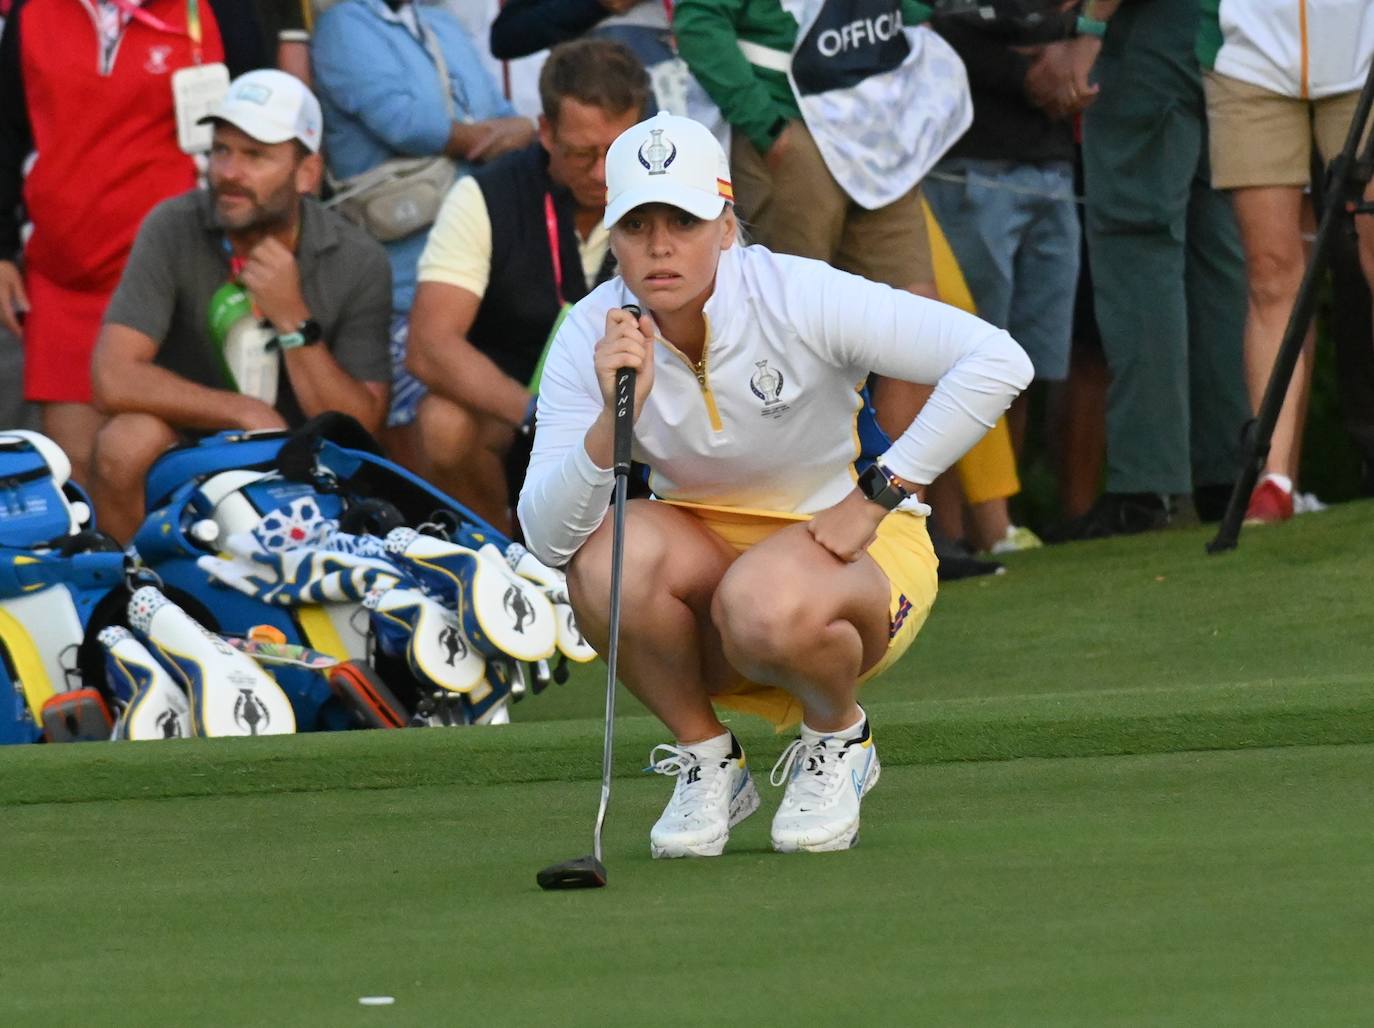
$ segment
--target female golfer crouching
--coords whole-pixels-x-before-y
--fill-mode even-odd
[[[950,307],[834,270],[825,264],[739,244],[726,157],[709,131],[691,120],[662,113],[622,133],[606,155],[607,224],[620,273],[576,304],[558,331],[542,373],[536,440],[518,511],[528,546],[541,560],[566,569],[578,624],[604,653],[609,617],[614,377],[620,367],[637,369],[633,458],[649,467],[653,498],[627,505],[619,663],[622,681],[665,725],[676,740],[651,754],[655,770],[678,778],[672,797],[650,836],[654,857],[719,855],[733,827],[760,804],[741,747],[714,713],[713,704],[757,713],[784,727],[801,719],[800,736],[777,762],[774,784],[787,784],[771,829],[774,849],[820,851],[849,848],[857,837],[862,796],[878,779],[879,765],[867,718],[856,701],[859,686],[901,657],[926,617],[936,593],[936,562],[924,524],[928,510],[911,492],[933,480],[981,437],[1031,379],[1031,362],[1005,332]],[[866,468],[860,466],[864,442],[885,447],[861,391],[869,372],[937,387],[911,428]]]

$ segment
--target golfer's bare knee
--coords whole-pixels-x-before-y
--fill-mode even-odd
[[[805,585],[784,572],[772,574],[759,567],[747,567],[741,562],[724,576],[713,598],[711,612],[713,623],[720,634],[726,657],[735,668],[751,677],[790,668],[824,627],[816,616],[815,596],[811,596]]]
[[[635,606],[646,602],[670,586],[662,572],[672,543],[659,519],[639,515],[640,501],[634,501],[627,507],[622,580],[622,614],[633,618]],[[612,519],[609,513],[602,525],[580,548],[565,571],[574,610],[607,610],[609,605],[613,540]]]

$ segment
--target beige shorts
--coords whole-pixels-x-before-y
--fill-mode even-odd
[[[1358,91],[1312,100],[1289,97],[1212,71],[1204,75],[1210,143],[1209,148],[1213,188],[1226,189],[1273,186],[1305,187],[1311,181],[1311,148],[1314,140],[1323,162],[1329,162],[1342,150],[1358,102]]]
[[[930,246],[917,187],[889,205],[870,211],[853,202],[831,175],[809,131],[800,121],[791,123],[792,143],[777,174],[772,173],[761,155],[742,133],[734,133],[730,166],[737,209],[753,239],[774,251],[818,259],[860,276],[898,288],[934,283]]]

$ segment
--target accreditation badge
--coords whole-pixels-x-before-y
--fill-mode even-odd
[[[180,68],[172,73],[171,78],[179,148],[189,155],[204,153],[210,149],[213,132],[213,124],[198,124],[199,119],[212,113],[226,94],[230,83],[227,67],[222,63],[217,62]]]

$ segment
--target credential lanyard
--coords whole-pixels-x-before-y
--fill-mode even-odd
[[[558,331],[572,306],[564,298],[562,289],[563,279],[558,224],[552,194],[546,191],[544,198],[544,208],[549,246],[557,300],[559,305],[559,311],[547,337],[543,349],[527,387],[531,393],[537,394],[541,383],[544,366]]]
[[[138,3],[133,0],[111,0],[130,19],[138,21],[157,31],[175,35],[187,35],[192,43],[194,64],[201,65],[203,58],[202,45],[203,29],[200,17],[199,0],[186,0],[187,22],[185,30],[176,28],[157,16],[147,11]]]
[[[562,305],[566,303],[562,289],[563,280],[558,226],[554,204],[551,194],[546,192],[544,198],[544,207],[548,240],[551,256],[557,301]]]

